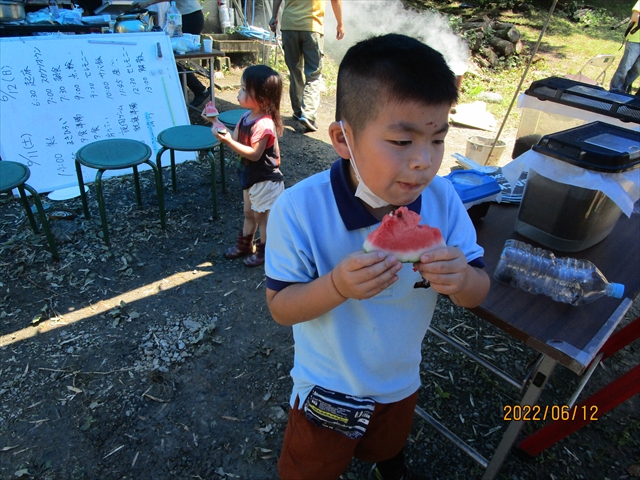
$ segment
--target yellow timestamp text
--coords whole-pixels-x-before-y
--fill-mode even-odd
[[[505,405],[503,408],[503,421],[544,421],[548,420],[559,421],[579,420],[586,421],[598,421],[598,406],[594,405],[588,406],[584,405],[571,407],[567,405],[548,405],[544,406],[534,405]]]

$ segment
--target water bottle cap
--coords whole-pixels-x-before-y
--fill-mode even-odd
[[[625,287],[623,284],[615,283],[611,283],[610,285],[611,289],[611,293],[610,296],[614,298],[622,298],[622,297],[624,293]]]

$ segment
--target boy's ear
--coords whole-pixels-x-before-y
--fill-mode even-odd
[[[347,146],[346,141],[339,122],[332,122],[329,127],[329,135],[331,139],[332,144],[335,150],[341,158],[348,159],[350,158],[349,150]]]

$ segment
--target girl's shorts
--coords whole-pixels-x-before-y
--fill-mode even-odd
[[[264,181],[253,185],[248,191],[252,210],[261,213],[270,210],[278,197],[284,190],[284,182]]]

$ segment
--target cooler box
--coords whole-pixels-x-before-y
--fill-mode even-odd
[[[599,86],[591,85],[560,77],[550,77],[533,83],[518,99],[518,107],[522,108],[521,118],[513,151],[512,158],[516,158],[534,145],[545,135],[562,131],[590,122],[599,121],[640,132],[640,98],[628,94],[612,93]]]
[[[500,186],[495,178],[476,170],[457,170],[443,177],[451,182],[462,201],[470,217],[473,221],[481,219],[487,214],[491,201],[496,199],[501,190]]]
[[[515,226],[515,231],[549,248],[566,252],[576,252],[587,248],[599,242],[611,233],[622,212],[618,205],[601,191],[565,184],[540,175],[534,169],[530,169]],[[627,129],[600,122],[595,122],[565,131],[544,136],[539,143],[533,146],[533,150],[545,156],[550,161],[561,161],[589,170],[606,174],[624,172],[640,166],[640,132]]]

